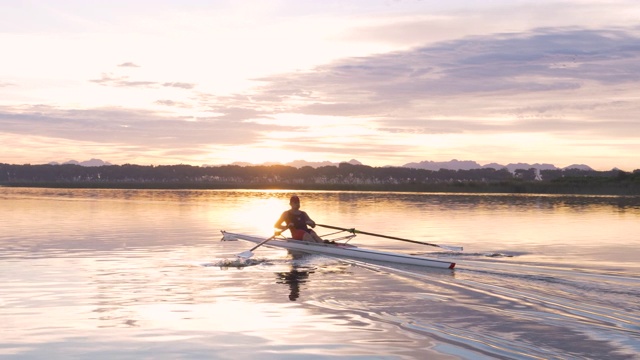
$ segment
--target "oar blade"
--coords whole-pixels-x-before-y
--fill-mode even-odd
[[[252,251],[248,250],[246,251],[245,251],[236,255],[238,257],[246,260],[251,258],[254,255]]]
[[[456,246],[444,245],[437,245],[437,246],[446,250],[457,252],[461,252],[463,251],[463,247]]]

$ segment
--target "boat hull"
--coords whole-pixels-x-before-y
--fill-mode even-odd
[[[455,268],[455,263],[447,261],[404,254],[399,254],[374,250],[362,249],[352,245],[344,244],[333,244],[315,243],[289,239],[272,239],[264,245],[312,254],[317,254],[358,259],[378,261],[402,264],[451,269]],[[223,240],[242,240],[257,243],[263,242],[266,238],[223,231]]]

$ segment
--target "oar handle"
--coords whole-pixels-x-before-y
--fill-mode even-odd
[[[350,232],[354,234],[358,233],[360,234],[367,235],[396,240],[425,245],[438,247],[450,250],[458,251],[462,251],[462,247],[457,247],[447,246],[418,241],[414,240],[396,237],[379,234],[371,233],[358,230],[354,228],[343,228],[330,225],[316,224],[318,226],[337,230],[341,230]]]

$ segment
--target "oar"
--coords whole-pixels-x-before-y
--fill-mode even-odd
[[[249,250],[248,250],[236,255],[238,257],[245,259],[245,260],[251,258],[253,255],[253,251],[267,242],[271,240],[277,236],[281,234],[281,232],[275,232],[274,235],[267,239],[261,242]]]
[[[343,228],[329,225],[317,224],[315,225],[336,230],[341,230],[350,232],[354,234],[358,233],[359,234],[367,235],[385,238],[390,239],[397,240],[419,244],[438,247],[448,250],[453,251],[462,251],[464,247],[442,245],[424,242],[385,235],[378,234],[361,231],[354,228]]]

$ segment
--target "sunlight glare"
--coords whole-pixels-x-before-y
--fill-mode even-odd
[[[271,235],[273,232],[274,227],[272,227],[282,212],[288,209],[288,203],[284,200],[273,196],[265,199],[257,199],[250,204],[247,205],[246,215],[254,227],[259,228],[262,233]]]

